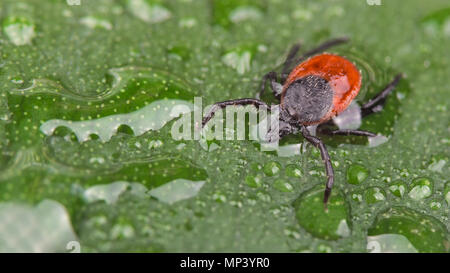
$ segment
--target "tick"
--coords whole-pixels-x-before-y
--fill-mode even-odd
[[[300,48],[300,44],[295,44],[290,50],[285,61],[279,79],[276,72],[272,71],[263,76],[259,98],[264,92],[268,80],[274,95],[280,102],[279,135],[274,137],[280,139],[289,134],[301,133],[306,140],[320,150],[321,157],[325,165],[327,179],[323,201],[325,209],[329,198],[334,181],[334,173],[330,157],[326,147],[321,139],[314,135],[309,130],[310,126],[316,125],[317,132],[328,135],[353,135],[367,137],[373,137],[377,134],[368,131],[344,129],[332,130],[325,128],[332,123],[332,118],[342,113],[357,95],[361,86],[361,74],[354,64],[342,56],[322,52],[333,46],[347,42],[348,38],[338,38],[326,42],[296,58],[297,53]],[[362,117],[381,111],[387,97],[399,82],[402,74],[398,74],[383,90],[361,106],[361,113]],[[268,105],[259,99],[248,98],[229,100],[215,103],[202,121],[202,128],[214,115],[215,111],[233,105],[252,105],[269,109]]]

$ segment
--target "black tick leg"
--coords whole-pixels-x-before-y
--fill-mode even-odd
[[[376,135],[377,134],[368,131],[360,130],[347,129],[333,130],[325,128],[321,128],[320,125],[317,129],[319,133],[333,136],[336,135],[340,135],[347,136],[351,135],[360,136],[375,137]]]
[[[395,88],[398,84],[402,76],[401,74],[397,74],[393,80],[380,92],[371,99],[361,107],[361,111],[362,117],[364,117],[370,114],[381,111],[384,105],[385,101],[387,97]]]
[[[258,98],[261,98],[265,91],[267,80],[270,80],[271,88],[273,93],[276,98],[279,98],[281,95],[282,90],[282,86],[279,82],[278,84],[278,80],[276,72],[272,71],[263,76],[262,81],[261,88],[259,93]]]
[[[217,110],[225,108],[226,106],[237,105],[243,105],[241,106],[249,105],[253,105],[257,107],[258,109],[262,106],[265,107],[270,110],[267,104],[260,100],[251,98],[242,98],[244,99],[227,100],[229,101],[218,102],[213,105],[210,110],[204,117],[202,121],[202,129],[206,123],[212,118]]]
[[[305,139],[307,140],[313,145],[320,150],[322,160],[324,161],[327,178],[326,188],[325,189],[323,202],[326,209],[327,203],[330,196],[332,187],[334,182],[334,172],[329,154],[322,140],[317,137],[311,135],[307,128],[305,126],[301,126],[301,132]]]
[[[265,88],[267,80],[270,80],[271,86],[273,92],[275,97],[278,98],[280,97],[282,90],[282,86],[278,81],[276,72],[272,71],[264,75],[262,79],[262,83],[259,95],[259,98],[261,98],[265,90]],[[281,77],[282,79],[286,78],[289,71],[289,69],[297,53],[301,46],[298,42],[292,46],[284,62]]]
[[[291,66],[297,53],[301,47],[301,44],[299,43],[295,44],[294,44],[289,51],[289,52],[284,62],[283,66],[282,75],[286,75],[287,74],[290,72]]]
[[[298,50],[300,47],[298,44],[293,46],[290,51],[284,65],[283,71],[281,77],[281,82],[284,83],[284,82],[288,76],[289,73],[292,68],[292,64],[293,62],[296,66],[302,62],[307,58],[326,50],[332,47],[346,42],[350,40],[346,37],[342,37],[340,38],[336,38],[325,42],[316,47],[317,48],[312,49],[305,53],[297,59],[294,60],[295,54]]]

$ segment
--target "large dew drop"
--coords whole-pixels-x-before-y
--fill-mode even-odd
[[[334,190],[328,204],[328,212],[324,208],[323,200],[324,190],[322,185],[311,190],[304,194],[294,202],[297,221],[301,227],[314,236],[326,240],[336,240],[340,238],[349,236],[351,231],[349,225],[348,225],[349,211],[345,201],[342,195],[338,190]]]
[[[8,136],[15,145],[29,147],[41,142],[45,135],[51,135],[59,127],[66,127],[72,130],[80,142],[90,139],[91,134],[99,137],[101,141],[108,141],[117,131],[121,125],[128,125],[135,135],[140,135],[150,130],[157,130],[161,128],[168,122],[184,113],[190,112],[193,108],[191,89],[187,83],[167,72],[148,68],[125,67],[110,70],[108,76],[112,86],[96,96],[81,96],[65,88],[58,82],[46,79],[34,79],[31,86],[25,89],[11,90],[8,97],[8,104],[13,113],[13,122],[8,124]]]
[[[148,197],[153,197],[162,202],[170,204],[196,196],[206,181],[207,177],[205,170],[198,167],[186,159],[172,159],[163,159],[150,162],[131,162],[124,164],[118,171],[103,174],[95,179],[97,184],[85,190],[83,196],[87,202],[102,200],[109,204],[115,203],[121,194],[128,192],[137,198]]]
[[[402,207],[396,207],[378,215],[375,224],[368,230],[368,251],[377,252],[445,252],[449,251],[450,244],[446,227],[437,220],[429,216],[420,213],[413,210]],[[395,235],[397,240],[389,242],[389,246],[386,245],[386,238],[390,237],[387,235]],[[399,235],[407,239],[399,239]]]

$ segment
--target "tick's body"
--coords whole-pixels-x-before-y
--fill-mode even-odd
[[[280,99],[280,106],[279,135],[274,137],[281,138],[288,134],[300,132],[308,141],[320,150],[328,178],[325,191],[324,200],[325,206],[329,198],[334,180],[334,174],[329,155],[325,146],[319,138],[310,134],[307,125],[318,125],[318,131],[325,134],[336,135],[376,136],[376,134],[367,131],[355,130],[336,130],[332,131],[324,129],[320,126],[329,122],[332,118],[345,110],[357,95],[361,86],[361,76],[355,65],[343,57],[331,54],[316,54],[334,45],[348,41],[344,38],[329,41],[306,53],[298,59],[293,60],[300,46],[296,44],[290,51],[284,65],[280,84],[276,72],[270,72],[263,77],[263,84],[261,88],[260,96],[264,93],[266,81],[269,80],[275,96]],[[393,81],[382,91],[361,107],[363,116],[380,110],[388,94],[394,89],[400,78],[398,74]],[[257,99],[248,98],[226,101],[217,103],[205,117],[202,123],[203,126],[212,118],[216,110],[231,105],[245,105],[252,104],[258,107],[268,107],[264,102]],[[287,74],[293,61],[298,64]],[[269,136],[272,141],[272,136]]]
[[[330,119],[334,116],[345,110],[358,93],[361,85],[361,77],[359,72],[355,66],[348,60],[340,56],[329,54],[322,54],[313,57],[295,67],[289,75],[283,86],[283,91],[281,95],[281,106],[287,107],[292,106],[289,100],[285,100],[285,97],[296,97],[288,92],[294,90],[293,85],[310,80],[310,84],[326,85],[322,96],[327,100],[322,103],[325,112],[318,116],[316,116],[310,120],[303,122],[306,125],[320,124]],[[312,94],[309,98],[312,105],[317,97]],[[299,101],[297,104],[301,104]]]

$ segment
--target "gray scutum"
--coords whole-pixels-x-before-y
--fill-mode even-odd
[[[283,100],[283,107],[285,111],[291,118],[293,122],[306,123],[312,123],[318,121],[327,114],[332,106],[333,98],[333,91],[327,81],[319,76],[309,75],[292,82],[286,89]]]

